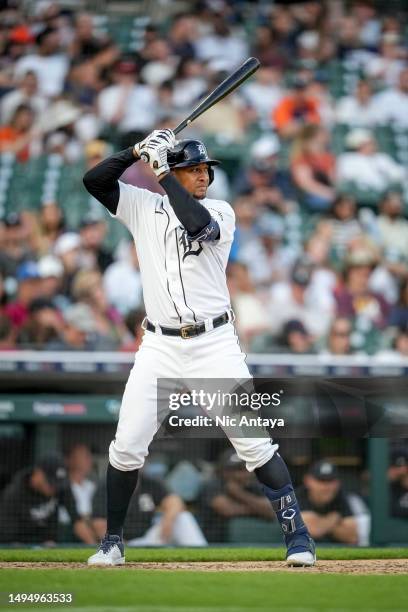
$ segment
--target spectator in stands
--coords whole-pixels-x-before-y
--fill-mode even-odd
[[[307,94],[311,99],[314,99],[319,110],[320,123],[328,129],[330,130],[335,121],[335,114],[334,101],[330,91],[327,78],[323,68],[322,72],[305,71],[305,75],[308,81]]]
[[[253,192],[256,202],[266,206],[278,208],[283,212],[287,212],[282,200],[292,194],[292,190],[289,173],[279,168],[279,163],[278,156],[280,149],[279,139],[272,133],[266,133],[254,142],[251,147],[249,156],[250,162],[248,166],[243,166],[242,171],[236,177],[234,184],[234,191],[239,194],[248,194]]]
[[[369,78],[373,79],[381,86],[385,86],[394,87],[398,82],[400,73],[404,68],[404,61],[406,54],[406,50],[402,47],[400,38],[398,34],[394,32],[383,32],[381,40],[379,54],[369,58],[365,64],[365,72]]]
[[[203,64],[194,58],[184,58],[179,63],[176,70],[174,78],[163,83],[163,85],[167,83],[168,88],[171,84],[171,104],[167,104],[168,111],[167,116],[170,117],[175,113],[179,117],[181,112],[187,111],[205,93],[207,86],[205,75],[205,68]],[[165,118],[164,112],[165,106],[163,105],[161,113],[163,118]]]
[[[271,32],[270,39],[262,30],[262,37],[257,36],[258,45],[261,44],[261,50],[263,50],[270,65],[278,65],[283,67],[287,67],[294,62],[292,59],[296,57],[296,37],[298,33],[298,24],[297,20],[288,7],[277,5],[272,14],[272,28],[268,30]]]
[[[208,62],[211,67],[215,68],[219,67],[220,59],[222,62],[222,69],[229,71],[242,62],[249,54],[248,45],[247,40],[243,37],[234,36],[226,19],[220,12],[214,12],[211,19],[211,30],[196,38],[194,42],[195,52],[198,59]]]
[[[337,102],[335,118],[337,123],[351,127],[358,127],[371,128],[375,126],[377,119],[377,110],[371,84],[369,81],[363,79],[358,81],[353,95],[350,95],[342,98]]]
[[[81,253],[81,262],[84,267],[88,269],[96,269],[103,273],[112,264],[114,260],[111,253],[107,250],[103,244],[107,230],[106,221],[102,216],[91,211],[87,215],[83,217],[80,223]]]
[[[18,60],[15,66],[15,77],[17,78],[29,71],[36,73],[38,80],[39,94],[51,98],[56,97],[62,93],[64,84],[64,80],[68,70],[68,57],[65,53],[61,52],[59,31],[54,28],[47,26],[37,34],[36,42],[37,46],[33,53],[24,56]]]
[[[313,290],[313,264],[304,257],[296,261],[292,271],[290,281],[277,283],[272,286],[269,294],[268,321],[272,333],[278,336],[282,333],[283,327],[286,322],[293,319],[301,321],[312,337],[316,339],[325,334],[329,326],[332,314],[327,296]]]
[[[10,320],[5,314],[0,314],[0,351],[4,351],[13,350],[16,348],[15,339],[15,330],[14,330]]]
[[[346,139],[346,143],[350,151],[340,155],[337,162],[337,181],[340,186],[345,183],[359,189],[377,193],[379,198],[386,191],[402,185],[405,175],[404,168],[392,159],[390,155],[378,151],[376,140],[370,131],[360,128],[356,128],[350,132]]]
[[[307,125],[299,132],[297,137],[294,141],[291,160],[291,173],[301,199],[310,211],[324,211],[328,210],[335,197],[334,185],[335,171],[335,157],[328,151],[329,135],[325,128],[315,125]]]
[[[346,544],[352,544],[367,545],[370,526],[369,512],[361,498],[355,495],[351,496],[344,491],[337,469],[330,461],[324,459],[312,465],[304,477],[302,486],[297,489],[296,494],[302,509],[303,519],[314,539],[318,541],[339,542]]]
[[[4,220],[4,228],[0,253],[0,271],[5,278],[15,276],[18,268],[22,262],[29,259],[33,259],[35,255],[31,249],[30,244],[30,229],[26,217],[22,214],[13,211],[7,214]]]
[[[50,301],[57,308],[62,311],[68,306],[69,300],[61,294],[62,282],[64,271],[63,265],[60,260],[52,255],[44,255],[38,262],[38,269],[41,280],[41,286],[40,293],[42,297]]]
[[[158,546],[169,545],[192,546],[205,546],[207,542],[193,515],[187,511],[180,497],[168,491],[160,479],[148,477],[142,473],[136,490],[131,500],[124,528],[124,538],[129,546]],[[102,482],[95,495],[93,505],[93,518],[92,523],[96,533],[102,539],[106,532],[106,485]]]
[[[211,136],[217,140],[226,143],[241,142],[245,140],[247,129],[249,129],[250,124],[256,122],[256,113],[249,107],[244,107],[242,101],[236,96],[227,96],[210,109],[203,115],[197,118],[194,123],[195,128]],[[224,80],[227,74],[224,70],[217,70],[211,74],[206,91],[203,92],[203,96],[207,95],[218,85]]]
[[[45,255],[51,252],[58,238],[65,231],[65,222],[63,212],[58,203],[54,201],[47,200],[42,203],[39,215],[39,244],[38,249],[41,254]]]
[[[108,302],[113,306],[124,316],[133,309],[140,308],[143,304],[141,279],[138,259],[134,244],[129,242],[123,249],[121,258],[117,261],[111,264],[105,271],[103,279],[103,284]]]
[[[120,349],[123,352],[131,352],[136,353],[142,341],[144,333],[142,326],[143,321],[146,315],[144,309],[138,310],[132,310],[126,315],[125,319],[125,323],[133,339],[123,344]]]
[[[183,59],[195,58],[195,50],[194,43],[198,36],[197,23],[195,16],[187,12],[176,15],[170,27],[168,38],[173,54]]]
[[[251,280],[258,289],[263,288],[269,288],[271,284],[280,281],[286,281],[289,277],[296,255],[293,249],[284,245],[284,237],[285,231],[284,222],[281,216],[268,213],[264,213],[258,218],[254,227],[256,230],[256,238],[247,242],[247,244],[241,247],[239,253],[239,260],[247,265]]]
[[[54,255],[60,259],[64,268],[64,274],[62,282],[62,294],[69,298],[71,297],[73,280],[80,267],[80,253],[81,241],[79,235],[74,232],[67,232],[60,235],[56,241],[53,249]]]
[[[378,220],[378,227],[379,235],[383,248],[387,249],[392,249],[396,251],[408,262],[408,222],[403,213],[403,203],[401,193],[393,191],[386,193],[379,207],[380,213]]]
[[[71,518],[75,535],[83,542],[89,544],[95,543],[94,536],[86,524],[77,514],[73,497],[68,485],[66,474],[62,459],[56,455],[45,455],[34,466],[18,472],[3,492],[0,499],[0,522],[2,526],[0,538],[2,542],[26,544],[31,543],[40,543],[53,546],[58,540],[58,512],[61,507],[65,507]]]
[[[92,15],[84,12],[80,12],[75,15],[75,21],[73,35],[71,42],[68,49],[68,53],[71,58],[94,58],[110,41],[106,35],[96,32],[94,28],[94,20]]]
[[[113,76],[114,84],[103,89],[98,97],[98,113],[103,122],[108,126],[116,128],[121,138],[121,147],[128,146],[143,139],[146,134],[156,125],[156,95],[151,87],[137,83],[137,66],[132,60],[121,59],[115,67]]]
[[[246,348],[253,337],[262,333],[268,331],[267,315],[267,311],[259,295],[256,293],[254,285],[249,275],[248,268],[244,263],[237,261],[229,265],[227,273],[227,279],[229,290],[236,319],[236,325],[240,339]]]
[[[92,510],[93,498],[97,488],[95,481],[92,477],[93,463],[93,458],[89,447],[85,444],[81,443],[77,443],[70,448],[65,457],[65,462],[67,470],[71,491],[74,498],[77,512],[79,516],[88,522],[92,515]]]
[[[316,232],[304,243],[304,255],[310,261],[313,266],[312,284],[311,291],[314,295],[317,303],[324,305],[328,312],[334,312],[334,306],[333,291],[337,283],[337,275],[333,268],[330,258],[330,241],[323,235]]]
[[[273,123],[280,135],[284,138],[292,138],[298,135],[299,133],[306,124],[320,122],[320,117],[317,102],[307,94],[307,81],[298,77],[294,82],[293,86],[288,95],[281,99],[275,108],[272,114]]]
[[[359,38],[360,46],[369,47],[377,47],[380,41],[381,29],[381,22],[378,14],[378,10],[374,3],[369,0],[359,0],[354,2],[351,11],[351,17],[355,20],[359,30]]]
[[[4,312],[9,318],[15,328],[18,329],[28,320],[30,306],[35,299],[40,297],[41,289],[41,280],[39,275],[38,266],[35,261],[25,261],[17,268],[16,278],[18,282],[16,297],[14,301],[5,306]]]
[[[335,355],[348,355],[352,353],[351,339],[352,327],[352,323],[348,318],[342,317],[336,317],[331,325],[327,339],[327,348],[321,352],[324,354]]]
[[[331,258],[334,264],[338,267],[345,255],[349,244],[354,240],[361,237],[363,232],[363,228],[357,217],[357,210],[355,198],[347,194],[338,194],[333,202],[328,215],[319,222],[317,228],[317,234],[322,236],[328,241],[331,246]]]
[[[391,464],[388,470],[388,478],[391,488],[390,494],[391,506],[391,512],[392,516],[401,518],[408,519],[408,452],[407,441],[405,445],[395,449],[392,451]]]
[[[276,35],[272,30],[269,24],[261,24],[256,27],[253,38],[253,55],[259,59],[262,66],[282,69],[289,63],[289,59],[284,52],[279,49],[279,42]]]
[[[312,338],[301,321],[295,320],[289,320],[284,324],[281,339],[281,351],[285,353],[296,354],[311,354],[315,352],[313,345],[313,340]]]
[[[347,60],[354,57],[355,52],[362,46],[359,39],[360,33],[359,25],[353,17],[349,15],[345,15],[337,20],[338,31],[337,32],[337,47],[336,54],[339,60]]]
[[[388,124],[392,125],[396,128],[403,129],[408,129],[408,66],[400,72],[397,87],[385,90],[377,94],[374,100],[376,108],[377,122],[382,125]]]
[[[22,348],[34,350],[42,350],[46,344],[58,338],[63,326],[63,320],[61,315],[53,303],[49,300],[42,297],[38,297],[29,305],[27,318],[19,331],[17,339],[17,344]]]
[[[144,65],[140,71],[140,78],[145,84],[154,88],[158,87],[162,83],[173,78],[175,73],[177,60],[171,53],[171,47],[166,39],[160,38],[150,44],[149,55],[149,62]]]
[[[72,290],[72,295],[75,300],[89,306],[92,312],[92,320],[94,321],[99,340],[100,350],[112,350],[119,347],[122,342],[127,338],[127,331],[119,312],[109,304],[103,287],[101,274],[93,270],[80,270],[76,275],[73,281]]]
[[[373,327],[377,329],[384,329],[389,315],[389,305],[382,296],[375,293],[370,290],[369,283],[370,277],[378,262],[375,252],[371,249],[367,247],[357,246],[358,247],[350,251],[345,261],[345,266],[343,278],[343,282],[338,285],[335,291],[335,296],[337,307],[337,315],[355,320],[357,318],[366,320],[366,327]]]
[[[408,328],[400,328],[395,330],[390,349],[379,350],[375,355],[375,361],[385,364],[393,364],[397,365],[403,363],[405,363],[408,357]]]
[[[96,60],[88,58],[78,58],[72,62],[65,82],[65,95],[68,96],[77,103],[83,105],[83,110],[93,111],[96,100],[99,92],[102,88],[104,83],[101,77],[102,68],[100,69]]]
[[[83,153],[83,147],[86,142],[95,138],[100,126],[92,124],[97,120],[82,111],[79,106],[70,101],[65,99],[61,99],[54,102],[49,105],[47,114],[43,119],[41,126],[45,134],[44,142],[44,146],[46,153],[59,155],[66,163],[74,163],[82,159]]]
[[[230,520],[236,517],[257,517],[268,522],[274,520],[274,514],[270,506],[266,502],[261,489],[253,474],[246,470],[245,465],[234,451],[228,449],[219,457],[217,472],[215,476],[207,482],[202,491],[199,499],[200,523],[208,540],[212,542],[225,542],[228,538],[228,527]]]
[[[408,279],[406,279],[401,285],[398,302],[392,306],[388,322],[388,325],[394,327],[398,327],[402,329],[408,329]]]
[[[45,350],[56,351],[94,351],[99,349],[98,342],[98,336],[95,324],[90,307],[85,304],[80,303],[69,306],[64,312],[64,323],[58,339],[51,340],[44,346]]]
[[[260,125],[266,128],[270,127],[271,116],[279,102],[283,97],[284,93],[282,85],[282,72],[274,68],[262,64],[260,69],[256,73],[253,79],[242,87],[241,94],[245,101],[256,110]]]
[[[27,162],[31,156],[38,154],[39,150],[38,131],[34,123],[35,116],[33,111],[29,105],[25,104],[20,104],[15,110],[8,124],[0,126],[0,153],[10,153],[16,156],[19,162]]]
[[[22,105],[29,105],[38,119],[45,110],[47,105],[47,99],[38,93],[38,83],[36,74],[32,71],[28,71],[20,77],[17,87],[6,94],[1,99],[1,124],[7,124],[11,120],[17,108]]]
[[[236,199],[234,203],[234,210],[236,218],[236,230],[235,230],[233,247],[232,251],[237,250],[237,255],[244,246],[253,240],[257,240],[257,234],[255,226],[255,222],[258,212],[250,196],[241,196]]]

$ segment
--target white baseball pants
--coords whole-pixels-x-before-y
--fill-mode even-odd
[[[109,460],[112,466],[119,470],[126,471],[139,469],[143,466],[151,442],[159,427],[157,411],[157,378],[228,379],[247,379],[251,378],[232,323],[227,324],[190,339],[167,336],[146,331],[127,382],[122,400],[115,439],[111,443],[109,449]],[[265,437],[250,438],[234,437],[230,439],[238,455],[246,464],[247,470],[252,471],[266,463],[278,448],[265,433]]]

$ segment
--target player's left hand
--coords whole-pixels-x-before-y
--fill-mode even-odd
[[[147,158],[149,164],[153,171],[157,177],[170,171],[170,169],[167,160],[167,153],[169,148],[171,148],[168,143],[154,139],[153,139],[148,142],[146,147],[141,150],[141,158],[143,159]]]
[[[134,152],[137,157],[141,157],[141,153],[146,150],[149,145],[158,145],[159,143],[166,144],[169,148],[173,148],[177,142],[173,131],[169,129],[165,129],[161,130],[155,130],[148,135],[143,141],[136,143],[133,147]]]

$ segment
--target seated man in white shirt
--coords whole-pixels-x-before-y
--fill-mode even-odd
[[[376,112],[371,84],[366,80],[360,80],[357,84],[353,95],[343,97],[338,101],[335,112],[335,118],[337,123],[353,127],[372,127],[376,121]]]
[[[376,141],[372,133],[368,130],[360,128],[356,128],[347,136],[346,143],[350,151],[342,154],[338,159],[337,166],[337,184],[351,183],[358,189],[377,192],[380,194],[393,187],[402,185],[406,177],[406,173],[403,167],[399,164],[389,155],[378,151]]]
[[[388,89],[377,94],[374,99],[376,108],[377,123],[383,125],[388,124],[392,124],[397,127],[403,129],[408,129],[408,67],[400,71],[397,87]]]

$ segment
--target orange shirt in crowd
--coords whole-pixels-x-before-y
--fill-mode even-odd
[[[2,125],[0,128],[0,153],[8,150],[8,145],[16,142],[23,135],[10,125]],[[17,158],[19,162],[25,162],[29,159],[30,153],[30,148],[28,143],[17,153]]]
[[[328,150],[320,153],[306,153],[300,154],[293,159],[291,163],[292,174],[295,168],[302,166],[308,166],[311,170],[315,179],[327,184],[331,184],[333,180],[335,167],[335,158]]]
[[[318,110],[318,104],[316,100],[312,98],[306,98],[300,104],[295,96],[289,95],[281,100],[272,113],[272,118],[277,130],[280,132],[290,123],[297,120],[302,120],[303,123],[320,123],[320,118]]]

